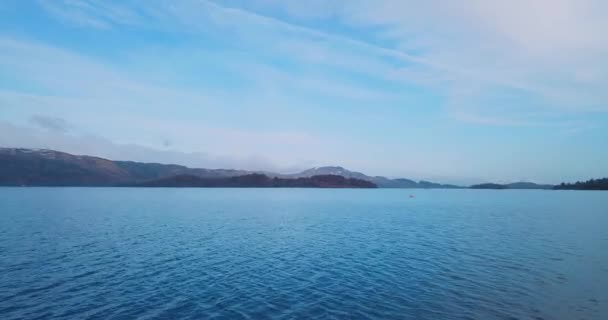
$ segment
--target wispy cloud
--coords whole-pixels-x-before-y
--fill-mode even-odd
[[[159,146],[162,141],[171,141],[171,148],[178,150],[204,150],[213,154],[228,154],[242,158],[260,158],[262,154],[291,167],[299,161],[309,161],[305,155],[332,149],[330,139],[320,139],[306,132],[295,129],[238,129],[214,124],[214,118],[219,117],[218,110],[229,108],[242,110],[236,117],[248,117],[254,121],[273,123],[273,119],[259,112],[265,108],[274,108],[272,101],[257,95],[249,97],[232,95],[230,91],[175,88],[158,85],[117,70],[112,67],[67,51],[44,45],[10,39],[0,39],[0,55],[7,64],[5,68],[25,77],[52,94],[0,90],[0,103],[3,109],[26,119],[32,124],[57,133],[65,133],[69,127],[74,133],[101,132],[111,141],[117,141],[121,144],[136,144],[149,147]],[[281,75],[277,81],[292,81],[289,77]],[[68,125],[69,119],[77,119]],[[174,106],[180,106],[168,112]]]
[[[322,38],[366,48],[371,53],[397,59],[408,66],[390,70],[391,78],[433,86],[451,99],[452,92],[458,92],[464,107],[469,100],[477,100],[476,93],[501,88],[519,91],[521,96],[534,95],[543,101],[542,105],[558,112],[587,112],[608,111],[608,93],[604,89],[608,84],[608,63],[604,57],[608,54],[608,36],[601,31],[608,28],[605,16],[608,11],[605,1],[590,0],[580,1],[571,0],[501,1],[471,1],[448,3],[437,1],[428,2],[383,0],[379,1],[336,2],[326,6],[314,2],[307,4],[296,1],[263,1],[257,3],[284,9],[285,13],[304,19],[324,19],[339,17],[349,25],[362,28],[372,27],[378,30],[374,36],[391,45],[381,46],[362,40],[291,25],[281,21],[271,20],[281,26],[315,34]],[[462,99],[462,89],[470,93],[469,99]],[[249,14],[256,15],[256,8],[249,7]],[[311,56],[318,59],[324,55],[316,53]],[[490,113],[493,106],[486,105]]]
[[[454,169],[452,163],[472,163],[486,152],[483,147],[462,149],[488,130],[590,133],[582,128],[594,125],[594,116],[608,112],[608,71],[606,34],[605,3],[597,0],[469,1],[460,2],[399,0],[317,1],[240,0],[218,1],[194,0],[173,1],[157,0],[96,1],[80,0],[39,1],[43,10],[60,23],[49,23],[48,33],[0,34],[0,103],[2,118],[16,125],[26,123],[47,131],[70,137],[91,134],[116,144],[179,152],[190,150],[211,155],[227,154],[240,159],[267,157],[285,166],[302,163],[340,164],[383,173],[398,167],[419,168],[426,173],[445,175]],[[71,124],[67,132],[49,127],[50,118],[64,119]],[[46,121],[33,120],[32,115],[45,115]],[[100,41],[90,46],[84,37]],[[391,149],[386,161],[378,158]]]
[[[116,4],[111,1],[68,0],[38,0],[42,7],[55,17],[68,24],[80,27],[89,27],[101,29],[110,29],[116,24],[137,24],[140,20],[140,16],[133,9],[120,4]]]

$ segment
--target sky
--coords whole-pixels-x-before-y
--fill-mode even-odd
[[[338,165],[368,174],[456,183],[532,181],[550,183],[608,177],[608,0],[415,1],[411,0],[132,0],[116,1],[70,0],[3,0],[0,7],[0,146],[46,148],[113,159],[182,164],[195,167],[265,170],[287,173],[321,165]]]

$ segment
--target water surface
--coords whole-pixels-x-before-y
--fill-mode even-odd
[[[567,191],[423,190],[220,189],[45,188],[0,188],[0,319],[14,319],[358,319],[608,319],[608,192]]]

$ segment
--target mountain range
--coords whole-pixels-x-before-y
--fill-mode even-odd
[[[287,178],[270,177],[264,174],[254,173],[245,175],[215,178],[206,178],[189,175],[178,175],[134,184],[128,186],[143,187],[231,187],[254,188],[353,188],[378,188],[375,184],[371,182],[359,179],[345,177],[337,175],[316,175],[311,177]]]
[[[530,182],[517,182],[515,183],[504,184],[488,183],[478,184],[470,186],[471,189],[494,189],[498,190],[509,189],[553,189],[554,187],[553,185],[545,184],[538,184]]]
[[[173,164],[147,163],[128,161],[115,161],[93,156],[75,155],[59,151],[43,149],[9,148],[0,148],[0,185],[11,186],[81,186],[158,185],[162,181],[173,186],[177,180],[184,181],[185,176],[191,177],[189,182],[196,185],[217,184],[219,180],[213,182],[193,181],[203,179],[221,179],[245,176],[255,174],[264,175],[275,180],[275,184],[290,184],[283,180],[298,180],[303,183],[310,184],[310,182],[302,179],[323,176],[338,176],[353,180],[346,180],[341,182],[349,184],[356,180],[366,181],[381,188],[458,188],[458,186],[441,184],[424,181],[417,182],[409,179],[391,179],[379,176],[369,176],[359,172],[351,171],[339,166],[316,167],[292,174],[285,174],[244,170],[192,168]],[[227,179],[224,184],[231,184]],[[356,182],[355,185],[365,185]]]
[[[9,186],[160,186],[225,186],[251,185],[254,180],[253,186],[292,187],[296,186],[311,187],[369,187],[390,188],[466,188],[460,186],[436,183],[422,180],[418,181],[402,178],[392,179],[380,176],[370,176],[360,172],[351,171],[339,166],[327,166],[311,168],[298,173],[288,174],[244,170],[192,168],[180,165],[126,161],[115,161],[93,156],[75,155],[59,151],[43,149],[11,148],[0,148],[0,185]],[[527,181],[503,185],[495,184],[483,184],[471,186],[476,189],[552,189],[552,185],[538,185]]]
[[[463,188],[455,185],[442,184],[425,181],[421,181],[417,182],[413,180],[403,178],[391,179],[380,176],[369,176],[362,173],[361,172],[351,171],[339,166],[326,166],[322,167],[316,167],[305,170],[299,173],[288,175],[281,175],[282,177],[291,178],[309,177],[319,175],[336,175],[351,178],[359,179],[372,182],[381,188]]]
[[[247,171],[216,169],[218,170],[200,169],[193,169],[178,165],[151,163],[143,163],[128,161],[113,161],[99,157],[75,155],[52,150],[38,149],[0,148],[0,185],[37,185],[60,186],[104,186],[130,184],[186,174],[196,176],[210,178],[228,177],[249,174]]]

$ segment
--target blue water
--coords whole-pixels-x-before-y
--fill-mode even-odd
[[[140,189],[118,188],[0,188],[0,319],[410,319],[608,319],[608,192],[568,191],[254,189]]]

